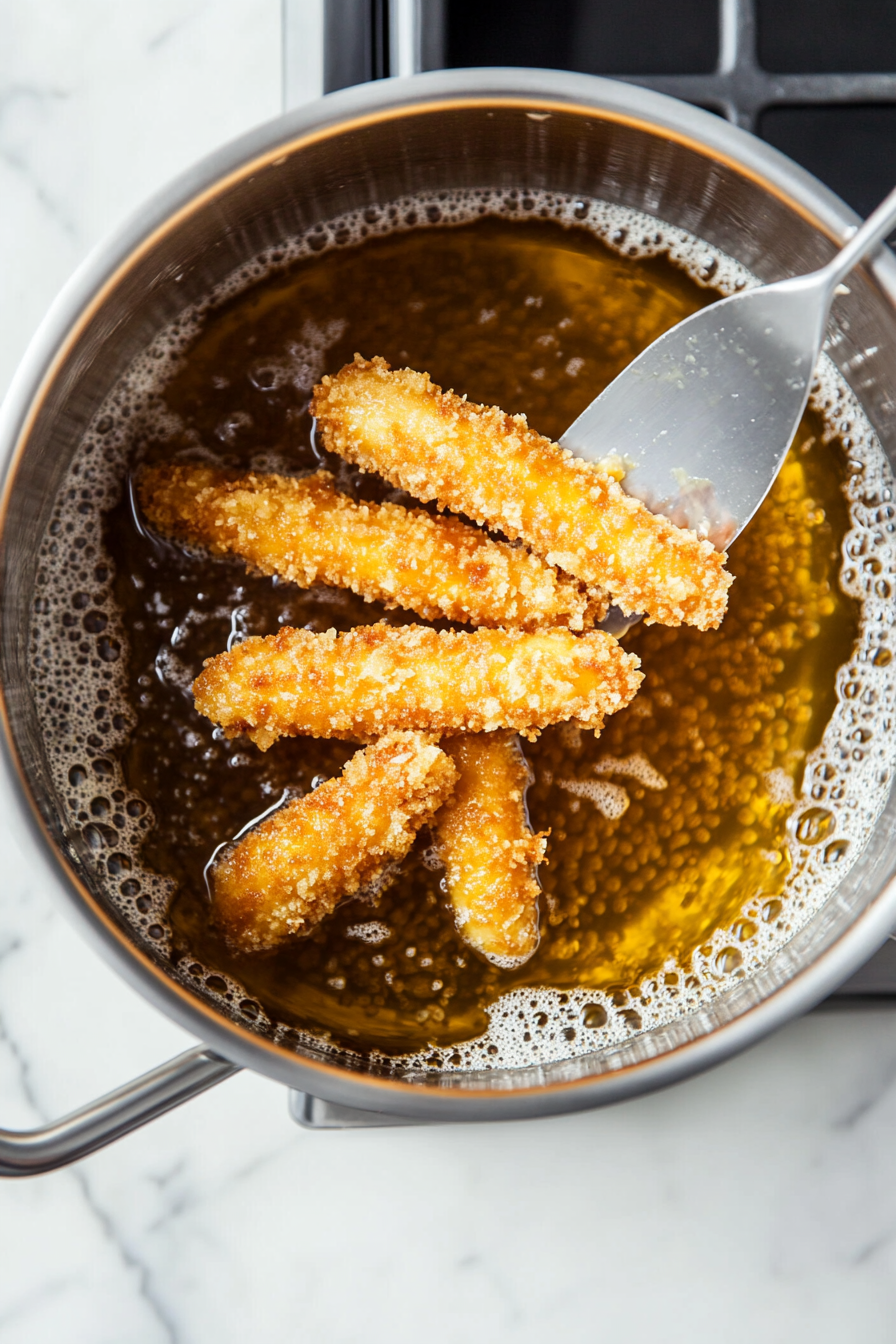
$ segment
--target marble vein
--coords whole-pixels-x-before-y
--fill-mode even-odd
[[[91,1188],[87,1164],[79,1164],[66,1169],[65,1178],[73,1180],[81,1195],[83,1203],[98,1226],[102,1236],[113,1247],[126,1271],[130,1274],[151,1315],[158,1323],[168,1344],[181,1344],[176,1321],[167,1311],[155,1288],[151,1266],[127,1243],[110,1212],[99,1202]],[[45,1124],[49,1118],[40,1101],[33,1078],[31,1065],[25,1052],[13,1037],[0,1015],[0,1040],[14,1061],[17,1068],[20,1090],[30,1110]],[[44,1307],[50,1297],[63,1293],[69,1285],[69,1279],[58,1277],[43,1284],[40,1289],[10,1308],[0,1319],[0,1330],[5,1318],[10,1322],[21,1317],[38,1305]]]
[[[167,41],[177,33],[179,25],[172,24],[165,27],[147,42],[147,50],[153,52],[164,46]]]
[[[114,1247],[127,1270],[131,1271],[140,1296],[163,1331],[164,1337],[171,1344],[181,1344],[181,1336],[176,1317],[170,1312],[157,1288],[153,1271],[149,1262],[128,1243],[110,1212],[99,1202],[91,1188],[86,1167],[79,1165],[72,1169],[76,1181],[81,1190],[85,1202],[106,1237]]]
[[[40,104],[67,100],[69,96],[66,91],[54,89],[42,89],[26,86],[8,88],[0,94],[0,158],[12,172],[21,178],[31,192],[36,202],[70,239],[76,239],[78,230],[60,198],[48,189],[36,171],[27,154],[20,149],[15,149],[1,141],[9,138],[9,130],[4,131],[4,123],[10,111],[18,104],[29,102]]]
[[[858,1266],[864,1264],[873,1258],[883,1249],[891,1244],[896,1234],[896,1226],[892,1226],[886,1231],[873,1238],[856,1252],[852,1258],[852,1263]]]
[[[866,1087],[861,1093],[843,1113],[834,1119],[832,1126],[835,1130],[849,1131],[858,1127],[875,1108],[890,1094],[896,1080],[896,1056],[886,1061],[881,1061],[879,1067],[867,1081]]]
[[[21,938],[15,935],[9,935],[4,938],[0,945],[0,966],[9,957],[21,950],[23,946],[23,942]]]
[[[32,1067],[26,1053],[18,1044],[8,1029],[2,1015],[0,1015],[0,1041],[6,1048],[14,1063],[18,1077],[18,1081],[22,1095],[27,1105],[39,1118],[41,1123],[47,1123],[47,1118],[40,1107],[32,1078]],[[23,945],[19,941],[18,948]]]
[[[213,1186],[210,1190],[194,1190],[191,1194],[184,1191],[170,1197],[168,1205],[147,1227],[148,1232],[155,1233],[188,1214],[198,1211],[205,1212],[220,1195],[222,1190]],[[288,1140],[272,1149],[263,1152],[249,1162],[233,1168],[228,1174],[228,1186],[251,1182],[252,1178],[259,1172],[282,1160],[285,1155],[295,1147],[295,1136],[291,1135]],[[161,1189],[165,1189],[175,1176],[183,1175],[184,1163],[178,1163],[179,1170],[171,1170],[163,1180],[154,1179]]]
[[[14,1300],[11,1306],[0,1313],[0,1334],[5,1334],[17,1321],[33,1312],[37,1305],[43,1306],[54,1299],[63,1295],[69,1291],[74,1281],[70,1276],[46,1279],[38,1289],[29,1292]]]
[[[503,1308],[503,1315],[508,1327],[521,1321],[524,1314],[523,1308],[513,1288],[504,1275],[497,1271],[490,1259],[478,1252],[472,1252],[463,1256],[457,1263],[458,1269],[465,1273],[475,1273],[492,1292],[496,1300]]]

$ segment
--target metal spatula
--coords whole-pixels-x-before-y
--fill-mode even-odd
[[[627,468],[622,487],[655,511],[707,537],[724,550],[752,518],[777,476],[807,403],[813,371],[823,343],[829,310],[837,286],[855,265],[896,226],[895,188],[828,265],[817,271],[726,297],[690,316],[655,340],[588,406],[561,438],[560,444],[582,458],[597,461],[617,453]],[[604,625],[615,633],[637,621],[613,609]]]

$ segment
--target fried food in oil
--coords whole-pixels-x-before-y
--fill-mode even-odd
[[[702,629],[716,628],[724,615],[731,578],[722,568],[725,559],[709,542],[677,527],[625,493],[611,475],[577,458],[530,429],[523,415],[512,417],[495,408],[476,405],[431,383],[428,375],[407,369],[395,372],[380,357],[368,362],[358,356],[334,377],[325,377],[315,390],[312,408],[324,446],[367,470],[376,471],[418,497],[502,530],[509,538],[520,539],[549,562],[586,583],[604,588],[626,613],[645,613],[648,621],[669,625],[690,624]]]
[[[533,834],[527,822],[524,801],[530,774],[515,733],[505,732],[464,734],[443,743],[459,772],[453,795],[440,809],[434,825],[438,853],[446,868],[446,882],[459,930],[465,941],[493,963],[506,968],[522,964],[534,953],[538,943],[538,885],[534,869],[544,856],[547,833]]]
[[[349,759],[340,777],[328,780],[311,793],[290,803],[257,826],[216,864],[213,870],[213,917],[231,945],[247,953],[269,948],[293,936],[307,933],[334,909],[338,901],[374,881],[407,854],[420,827],[428,822],[450,794],[458,773],[450,758],[424,735],[395,731]]]
[[[605,614],[606,603],[592,600],[578,581],[568,579],[524,548],[496,541],[458,518],[434,517],[420,509],[408,510],[396,504],[357,503],[336,489],[332,475],[324,470],[303,478],[250,474],[235,478],[206,466],[165,464],[147,469],[139,483],[140,500],[152,525],[167,535],[206,546],[215,554],[235,554],[263,573],[276,574],[306,588],[318,582],[351,589],[366,600],[409,609],[428,620],[441,618],[487,626],[531,628],[559,625],[578,630],[590,627]]]
[[[512,728],[529,733],[572,717],[598,731],[607,715],[623,707],[634,697],[641,679],[637,657],[624,651],[613,637],[599,630],[579,637],[563,629],[530,633],[485,629],[469,632],[439,631],[423,626],[393,627],[380,623],[337,634],[335,630],[319,633],[286,627],[266,638],[252,637],[206,662],[193,687],[197,710],[222,726],[230,738],[244,732],[264,751],[279,737],[306,735],[368,741],[397,729],[444,733]]]

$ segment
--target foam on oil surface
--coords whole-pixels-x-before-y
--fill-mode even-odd
[[[610,203],[535,192],[478,190],[401,200],[346,215],[257,256],[162,332],[125,373],[92,422],[56,500],[41,547],[30,651],[34,692],[73,853],[142,942],[164,960],[170,955],[170,931],[165,918],[171,883],[143,866],[139,847],[153,820],[144,801],[126,788],[117,759],[133,720],[125,698],[127,637],[112,596],[112,565],[102,545],[102,514],[119,500],[131,453],[143,435],[172,427],[161,394],[210,308],[301,258],[382,235],[429,225],[460,224],[488,214],[517,219],[546,218],[590,231],[623,256],[666,255],[698,283],[729,294],[759,282],[739,264],[685,231]],[[808,756],[787,839],[792,868],[784,901],[756,895],[744,908],[736,930],[718,930],[685,967],[671,963],[628,996],[583,990],[513,990],[491,1006],[489,1031],[472,1042],[379,1061],[389,1070],[513,1068],[569,1058],[611,1046],[696,1010],[767,962],[820,908],[860,853],[888,796],[896,744],[890,731],[896,698],[894,651],[896,551],[892,472],[862,408],[830,360],[822,356],[811,402],[850,455],[845,489],[851,524],[843,545],[842,588],[861,603],[860,630],[852,661],[837,672],[837,704],[820,745]],[[287,1047],[348,1054],[329,1042],[274,1022],[233,978],[185,957],[169,973]],[[603,777],[632,778],[648,788],[663,789],[668,783],[644,756],[598,760],[593,781],[556,781],[614,817],[629,806],[625,787]],[[341,327],[307,325],[280,362],[257,369],[258,378],[287,380],[306,394],[326,369],[327,348],[342,334]],[[189,674],[172,648],[160,673],[189,695]],[[373,920],[352,927],[353,936],[376,944],[386,927]],[[764,785],[777,802],[791,782],[781,772],[771,772]],[[280,464],[261,456],[254,468],[274,471]]]

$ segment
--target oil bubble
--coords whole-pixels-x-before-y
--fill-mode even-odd
[[[827,864],[835,864],[840,862],[849,850],[849,841],[845,839],[839,839],[830,843],[824,850],[824,862]]]
[[[738,949],[728,946],[717,953],[714,962],[715,968],[720,974],[727,975],[731,974],[743,965],[743,955]]]
[[[794,827],[794,832],[798,840],[805,845],[815,845],[824,840],[834,826],[835,819],[833,814],[825,808],[815,807],[808,809],[797,816]]]

